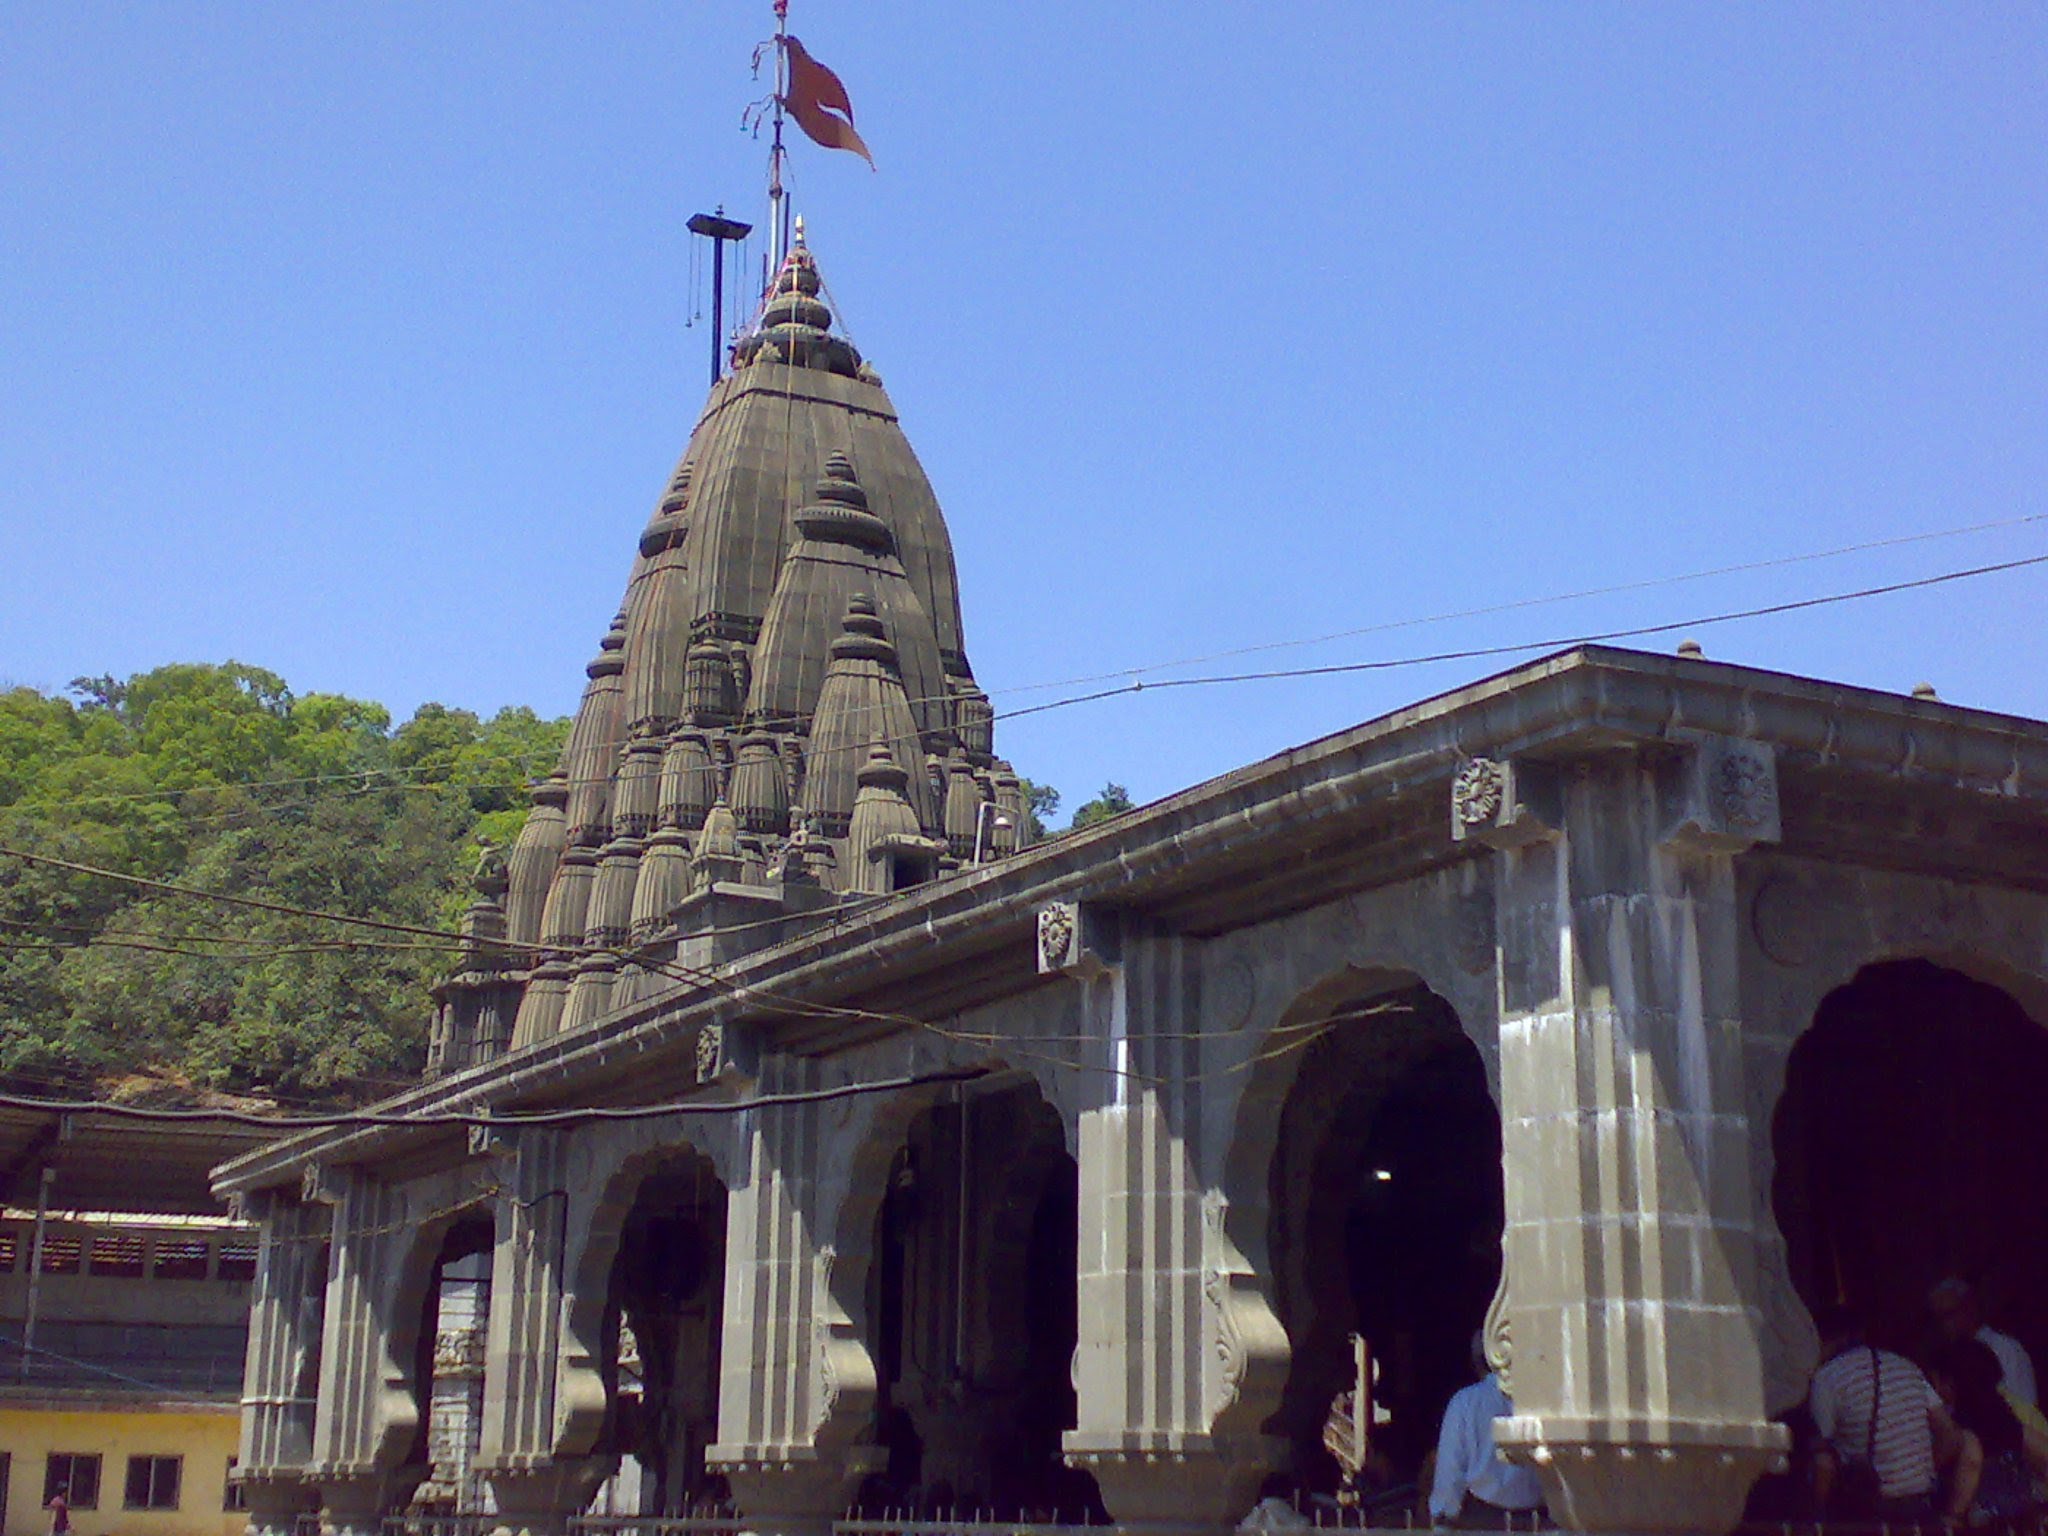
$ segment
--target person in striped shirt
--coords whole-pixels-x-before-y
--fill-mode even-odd
[[[1812,1378],[1808,1403],[1819,1438],[1814,1467],[1815,1502],[1824,1513],[1861,1519],[1904,1523],[1933,1517],[1940,1470],[1951,1471],[1942,1501],[1944,1519],[1961,1520],[1971,1508],[1982,1467],[1982,1447],[1955,1422],[1919,1368],[1904,1357],[1866,1344],[1860,1320],[1848,1306],[1825,1307],[1815,1320],[1822,1337],[1822,1363]],[[1845,1509],[1838,1493],[1844,1463],[1868,1461],[1875,1470],[1878,1493],[1875,1508]]]

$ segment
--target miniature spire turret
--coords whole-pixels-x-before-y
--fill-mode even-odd
[[[828,456],[812,501],[794,515],[799,538],[784,560],[763,626],[747,715],[755,723],[778,724],[800,721],[817,711],[834,636],[820,618],[836,623],[858,593],[892,639],[896,665],[921,733],[935,745],[951,738],[948,686],[933,626],[896,553],[894,537],[885,519],[872,511],[850,457],[837,450]]]
[[[595,846],[608,837],[611,786],[623,734],[621,716],[626,614],[617,614],[600,644],[599,654],[585,668],[588,681],[564,754],[569,789],[566,812],[568,841],[573,845]]]
[[[810,734],[804,802],[828,837],[844,838],[857,794],[857,780],[869,748],[878,741],[887,746],[907,781],[906,796],[921,825],[938,829],[941,821],[928,782],[920,771],[913,779],[900,764],[922,762],[921,740],[898,667],[898,654],[870,596],[857,592],[847,602],[840,634],[834,639]]]
[[[895,760],[886,743],[876,741],[858,775],[859,788],[847,836],[851,888],[864,894],[886,894],[930,879],[946,846],[944,840],[927,835],[907,793],[912,778]]]
[[[539,942],[542,914],[557,865],[567,845],[566,805],[568,793],[566,774],[558,770],[531,790],[532,808],[515,841],[508,865],[508,888],[506,900],[507,936],[515,945],[531,945]]]

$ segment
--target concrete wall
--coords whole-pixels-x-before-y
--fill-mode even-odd
[[[239,1419],[235,1404],[214,1407],[150,1411],[114,1407],[32,1408],[0,1406],[0,1446],[11,1458],[5,1517],[6,1536],[28,1536],[48,1530],[49,1519],[40,1506],[49,1453],[97,1453],[102,1459],[98,1507],[72,1510],[75,1536],[240,1536],[247,1523],[246,1515],[222,1509],[228,1469],[235,1452]],[[128,1510],[122,1506],[129,1456],[182,1456],[179,1507],[174,1510]]]

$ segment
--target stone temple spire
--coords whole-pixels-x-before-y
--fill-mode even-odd
[[[799,244],[777,272],[754,331],[738,345],[644,524],[620,529],[621,553],[630,557],[623,605],[604,636],[557,775],[542,786],[512,856],[506,936],[530,947],[510,955],[523,994],[513,1043],[528,1045],[627,1005],[690,944],[717,943],[728,928],[765,943],[780,930],[762,905],[800,926],[804,914],[860,893],[879,894],[1015,848],[1016,776],[994,756],[989,707],[966,659],[951,541],[935,497],[876,372],[837,330],[815,256]]]

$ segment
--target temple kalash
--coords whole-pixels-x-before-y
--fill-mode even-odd
[[[1778,1507],[1827,1302],[1854,1302],[1878,1337],[1910,1347],[1941,1276],[1970,1275],[1999,1327],[2048,1348],[2048,724],[1705,660],[1579,647],[1306,744],[1092,828],[1030,844],[1028,806],[968,661],[946,521],[876,372],[834,328],[812,252],[792,248],[640,533],[620,611],[602,630],[568,748],[504,861],[480,869],[460,967],[437,988],[428,1079],[366,1120],[298,1133],[219,1168],[214,1184],[261,1228],[238,1466],[256,1530],[282,1533],[315,1513],[326,1530],[903,1532],[1087,1524],[1223,1532],[1259,1507],[1271,1525],[1412,1520],[1447,1399],[1471,1380],[1474,1332],[1513,1401],[1496,1444],[1539,1476],[1551,1520],[1574,1531],[1722,1531]]]

